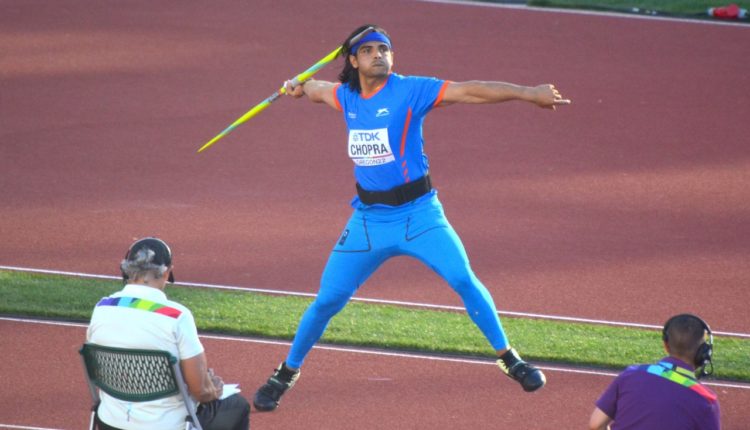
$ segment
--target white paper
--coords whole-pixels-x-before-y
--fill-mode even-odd
[[[241,392],[240,387],[239,389],[239,384],[224,384],[223,387],[223,392],[220,398],[220,399],[224,399],[234,394]]]

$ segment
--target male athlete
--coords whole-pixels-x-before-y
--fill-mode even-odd
[[[524,391],[533,392],[546,384],[545,376],[539,369],[524,361],[510,345],[499,320],[492,297],[472,271],[462,243],[443,213],[442,206],[431,184],[423,141],[422,126],[426,114],[436,107],[459,103],[496,103],[513,100],[526,101],[548,109],[569,104],[552,85],[527,87],[501,82],[453,82],[432,78],[399,75],[393,72],[393,50],[390,37],[381,27],[361,26],[344,41],[345,65],[339,76],[340,83],[310,80],[296,86],[286,83],[287,94],[297,98],[305,95],[313,102],[324,103],[340,112],[348,127],[348,154],[354,164],[357,194],[352,203],[354,211],[333,249],[323,273],[317,297],[303,315],[287,358],[254,396],[254,405],[259,411],[275,410],[281,397],[296,381],[306,355],[322,335],[330,319],[344,307],[361,284],[390,257],[407,254],[421,261],[444,279],[462,299],[468,314],[483,333],[499,357],[497,363],[504,373],[521,384]],[[352,45],[349,41],[369,27],[375,29]]]

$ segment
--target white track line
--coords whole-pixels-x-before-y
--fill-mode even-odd
[[[704,25],[735,26],[750,28],[749,24],[741,22],[724,21],[694,18],[696,19],[677,17],[672,17],[660,15],[642,15],[635,13],[614,12],[576,9],[533,7],[522,4],[509,4],[478,1],[462,0],[417,0],[421,2],[464,6],[494,8],[513,9],[535,12],[565,14],[580,15],[612,17],[617,18],[654,20],[686,23]]]
[[[412,359],[480,365],[495,365],[494,361],[478,359],[421,354],[417,353],[391,352],[382,350],[324,345],[315,345],[313,349],[342,352]],[[200,337],[206,339],[280,346],[290,346],[292,342],[275,340],[215,335],[201,334]],[[556,366],[538,365],[541,369],[549,371],[610,377],[615,377],[617,373],[591,369]],[[0,321],[7,321],[23,323],[84,328],[89,325],[81,323],[63,322],[49,320],[41,320],[5,317],[0,317]],[[750,390],[750,384],[717,382],[703,381],[704,384],[712,386]]]
[[[54,428],[34,427],[25,426],[6,424],[0,423],[0,429],[13,429],[34,430],[63,430],[61,429]]]
[[[497,314],[507,316],[582,323],[661,330],[663,326],[659,325],[592,319],[543,314],[508,311],[499,310]],[[280,290],[266,289],[186,282],[178,282],[177,285],[192,287],[206,288],[261,293],[266,294],[307,297],[314,298],[317,294],[300,292],[292,292]],[[351,301],[432,309],[456,311],[461,312],[465,311],[464,307],[421,303],[368,298],[352,297]],[[91,274],[43,269],[28,268],[0,265],[0,270],[5,270],[90,278],[114,280],[120,280],[117,276]],[[715,330],[711,333],[717,336],[737,337],[750,339],[750,333],[727,332]]]

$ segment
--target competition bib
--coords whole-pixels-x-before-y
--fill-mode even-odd
[[[349,130],[348,151],[349,156],[356,165],[361,166],[375,166],[384,164],[395,160],[389,141],[387,127],[382,129],[364,130]]]

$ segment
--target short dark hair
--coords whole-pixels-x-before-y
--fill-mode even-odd
[[[697,317],[689,314],[682,314],[670,318],[665,324],[663,331],[663,338],[672,354],[682,357],[689,358],[695,357],[699,348],[705,341],[705,336],[706,330],[705,323]]]
[[[358,70],[353,67],[349,59],[349,55],[356,55],[356,52],[350,52],[351,46],[351,39],[371,26],[373,30],[386,36],[390,39],[390,37],[384,29],[374,24],[366,24],[354,30],[346,39],[342,45],[343,47],[342,51],[344,54],[344,65],[338,77],[339,81],[344,84],[348,84],[350,90],[358,93],[361,92],[361,85],[359,81],[359,77]]]

